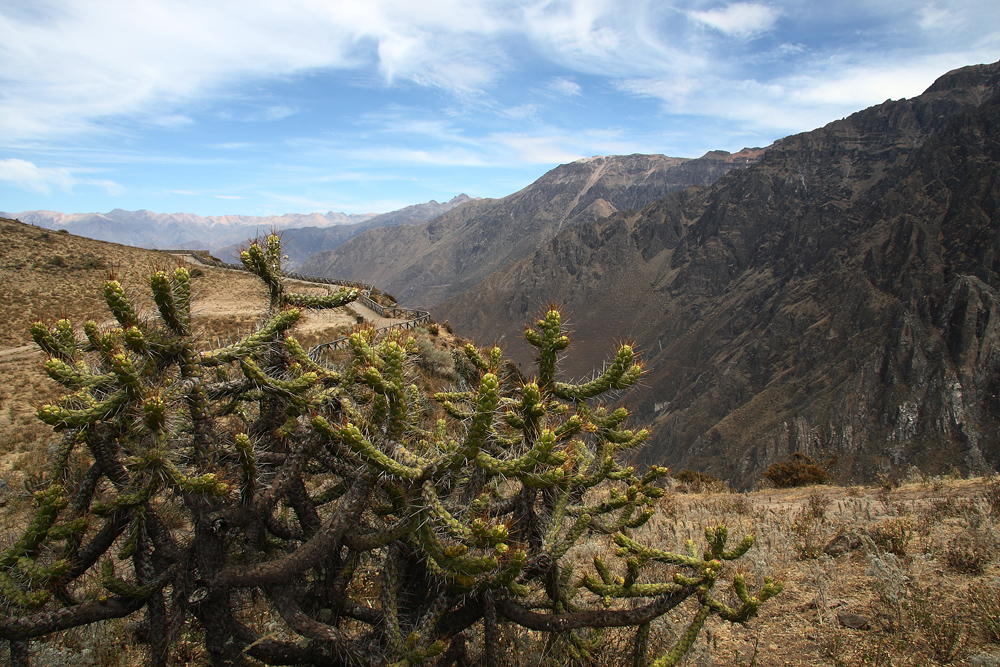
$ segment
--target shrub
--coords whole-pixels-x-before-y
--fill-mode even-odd
[[[716,492],[728,491],[728,484],[722,480],[709,474],[688,469],[689,470],[683,470],[673,475],[674,479],[682,485],[678,487],[678,491],[689,493]]]
[[[992,643],[1000,643],[1000,590],[995,583],[977,582],[974,586],[970,586],[967,593],[969,601],[969,606],[979,625],[985,640]]]
[[[431,321],[427,323],[426,328],[429,333],[434,336],[439,335],[440,329],[439,325],[435,322]]]
[[[119,326],[107,331],[88,321],[81,340],[67,320],[31,327],[36,343],[50,355],[45,371],[72,393],[38,410],[40,418],[64,435],[45,487],[34,495],[39,509],[20,537],[0,553],[0,633],[20,661],[27,653],[26,640],[74,627],[144,612],[151,665],[166,665],[168,649],[182,632],[190,655],[201,644],[214,665],[243,665],[247,656],[268,664],[414,664],[442,655],[439,664],[470,663],[467,638],[485,636],[483,661],[495,665],[504,627],[542,632],[551,659],[586,661],[608,626],[630,631],[633,663],[644,663],[651,623],[687,599],[697,602],[692,619],[657,664],[674,665],[690,649],[708,615],[745,623],[782,585],[769,579],[752,595],[741,573],[733,577],[735,608],[712,596],[725,563],[742,557],[755,541],[751,535],[729,549],[726,526],[705,529],[706,550],[675,554],[646,546],[629,535],[653,516],[667,469],[654,467],[641,474],[616,462],[648,434],[627,427],[628,410],[603,408],[600,397],[637,382],[642,370],[625,344],[597,378],[580,386],[556,381],[557,356],[568,346],[559,311],[550,311],[525,333],[540,358],[535,378],[511,380],[500,350],[464,346],[469,366],[465,388],[433,395],[448,417],[435,420],[426,397],[406,378],[417,344],[397,330],[379,338],[370,327],[350,334],[350,358],[336,368],[315,363],[290,332],[303,308],[333,308],[357,298],[356,289],[320,298],[287,293],[280,275],[280,241],[273,235],[242,252],[242,263],[262,280],[270,295],[269,315],[257,331],[230,345],[203,352],[193,346],[190,328],[190,276],[185,268],[154,274],[149,282],[161,319],[144,319],[114,279],[104,285],[106,301]],[[588,532],[612,535],[618,552],[593,558],[593,570],[580,574],[568,551]],[[66,474],[72,452],[89,460],[87,472],[78,479]],[[278,632],[258,619],[261,606],[274,610]]]
[[[987,483],[984,491],[983,496],[990,510],[995,516],[1000,517],[1000,478],[994,478]]]
[[[875,524],[870,531],[870,536],[875,546],[883,553],[887,552],[901,558],[906,556],[908,546],[913,536],[912,522],[905,518],[891,518]]]
[[[454,331],[453,327],[450,322],[446,320],[442,325],[448,333],[453,335]]]
[[[949,540],[945,548],[944,559],[946,564],[953,570],[960,573],[977,575],[982,574],[991,560],[991,545],[979,531],[965,530]]]
[[[763,474],[776,488],[787,488],[827,483],[829,479],[829,469],[837,462],[832,459],[822,466],[805,454],[795,452],[785,461],[772,464]]]

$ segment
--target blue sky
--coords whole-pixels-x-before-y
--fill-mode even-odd
[[[323,212],[380,212],[461,193],[493,198],[513,193],[557,164],[592,155],[640,152],[695,157],[711,149],[738,150],[819,126],[870,105],[919,94],[939,75],[958,66],[1000,60],[1000,4],[996,0],[780,2],[549,0],[494,1],[413,0],[0,0],[0,210],[106,211],[117,208],[218,215]]]

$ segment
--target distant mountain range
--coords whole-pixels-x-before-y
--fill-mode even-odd
[[[529,255],[556,236],[559,231],[624,210],[637,209],[668,194],[693,185],[709,185],[733,169],[744,168],[758,161],[765,149],[753,148],[733,154],[716,150],[694,160],[656,155],[638,155],[593,157],[556,167],[521,191],[500,199],[483,199],[466,203],[424,224],[400,229],[379,228],[366,232],[332,250],[313,255],[300,267],[301,272],[324,276],[341,276],[376,284],[409,305],[430,306],[470,288],[509,263]]]
[[[483,344],[502,339],[507,352],[527,366],[532,356],[520,333],[524,322],[553,302],[565,305],[577,350],[561,369],[570,377],[582,377],[615,340],[632,339],[643,352],[648,375],[622,398],[653,431],[643,458],[678,469],[704,470],[745,487],[772,463],[798,451],[823,461],[834,456],[843,479],[868,480],[916,465],[926,472],[997,469],[1000,464],[1000,134],[1000,63],[962,68],[943,76],[918,98],[883,103],[816,130],[777,141],[756,165],[730,173],[708,188],[690,188],[630,211],[565,229],[531,255],[510,263],[433,309],[434,316]]]
[[[292,256],[291,266],[303,260],[313,252],[334,248],[345,240],[363,231],[377,227],[422,223],[472,198],[462,194],[445,203],[431,202],[411,206],[388,213],[345,214],[337,212],[267,216],[247,216],[233,215],[204,217],[187,213],[162,214],[145,210],[131,211],[116,209],[107,213],[78,213],[68,214],[50,211],[0,212],[0,216],[51,229],[63,229],[80,236],[147,248],[209,250],[228,261],[234,261],[236,249],[249,238],[274,229],[286,232],[286,253]]]

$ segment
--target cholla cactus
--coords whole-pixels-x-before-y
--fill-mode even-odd
[[[654,664],[671,665],[686,653],[709,614],[742,623],[781,586],[769,581],[755,597],[739,575],[733,585],[741,605],[733,609],[711,596],[725,561],[741,557],[752,544],[750,536],[729,551],[724,526],[708,530],[706,553],[671,554],[641,543],[631,535],[655,513],[663,467],[638,472],[619,463],[620,454],[644,441],[647,432],[626,427],[628,411],[603,407],[600,397],[635,383],[642,369],[626,344],[595,380],[577,385],[555,381],[558,354],[569,344],[555,309],[525,333],[540,355],[538,376],[524,380],[505,363],[500,350],[463,349],[474,371],[463,390],[425,396],[410,377],[415,342],[399,332],[379,337],[369,328],[351,334],[349,360],[338,368],[314,362],[290,334],[301,308],[334,308],[358,296],[352,289],[321,299],[286,293],[280,270],[280,244],[274,235],[243,252],[243,264],[265,282],[272,302],[260,330],[225,348],[199,351],[191,338],[190,280],[186,269],[152,275],[150,283],[160,322],[142,315],[115,280],[105,284],[105,298],[119,325],[107,331],[88,321],[80,339],[68,321],[32,327],[36,341],[49,356],[46,371],[71,391],[58,405],[42,406],[38,416],[64,434],[47,489],[37,494],[38,512],[22,536],[0,554],[0,592],[7,609],[0,619],[0,637],[11,640],[11,656],[24,663],[27,639],[98,621],[145,612],[150,630],[149,664],[166,665],[169,633],[191,615],[199,620],[214,665],[240,665],[246,654],[266,664],[448,665],[468,661],[466,636],[482,629],[487,663],[495,662],[500,625],[508,623],[550,634],[552,651],[585,660],[607,626],[636,627],[633,662],[644,665],[650,623],[685,600],[698,599],[698,610],[677,644]],[[597,557],[591,569],[573,558],[572,548],[593,533],[615,536],[619,566]],[[263,634],[242,616],[247,599],[266,604],[283,623],[284,632]],[[667,582],[649,581],[644,569],[651,562],[674,564],[678,572]],[[72,473],[82,460],[90,467],[81,475]]]

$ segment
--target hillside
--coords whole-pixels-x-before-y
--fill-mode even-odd
[[[383,227],[394,227],[410,225],[419,225],[474,199],[463,193],[448,201],[440,203],[434,200],[423,204],[412,205],[401,209],[334,226],[305,226],[289,227],[282,230],[283,250],[288,258],[285,263],[286,268],[294,269],[315,253],[332,250],[348,240],[368,230]],[[237,261],[239,248],[245,239],[241,239],[239,243],[214,249],[214,254],[226,261]]]
[[[708,185],[734,168],[744,167],[759,159],[763,149],[748,149],[735,154],[716,151],[694,160],[653,155],[595,157],[556,167],[521,191],[500,199],[469,202],[421,226],[372,230],[349,241],[333,251],[312,255],[300,269],[312,275],[343,276],[380,285],[405,303],[422,306],[432,305],[472,287],[509,262],[528,256],[563,229],[629,209],[635,209],[692,184]]]
[[[675,467],[705,470],[745,486],[771,463],[797,450],[818,458],[838,457],[837,472],[844,478],[866,479],[912,464],[933,472],[953,466],[975,470],[1000,464],[996,434],[1000,419],[1000,322],[997,311],[1000,282],[1000,96],[1000,63],[961,69],[943,76],[919,98],[884,103],[817,130],[784,139],[768,150],[759,164],[725,177],[711,187],[678,192],[642,209],[566,230],[531,256],[494,273],[476,287],[436,307],[434,316],[481,340],[500,339],[521,363],[529,360],[517,330],[550,301],[565,304],[576,332],[576,349],[582,359],[605,350],[609,337],[633,338],[644,351],[649,373],[643,386],[622,397],[654,431],[644,458]],[[564,369],[571,375],[589,371],[570,363]]]

